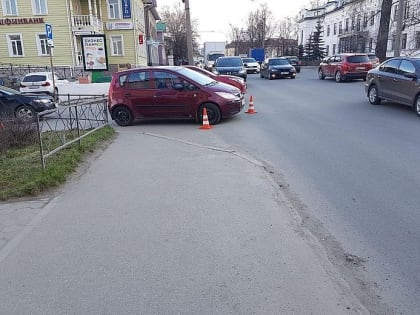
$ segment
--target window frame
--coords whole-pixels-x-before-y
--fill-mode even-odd
[[[109,38],[110,46],[110,50],[111,56],[125,56],[124,38],[124,36],[122,35],[110,35]],[[115,38],[120,38],[121,42],[121,53],[117,53],[114,50],[114,43],[113,39]]]
[[[32,9],[33,15],[48,15],[48,0],[31,0],[32,5]],[[37,1],[40,5],[42,1],[43,2],[45,7],[45,12],[36,12],[36,5]],[[40,7],[41,9],[41,4]]]
[[[111,11],[111,5],[110,0],[107,0],[107,6],[108,18],[111,20],[118,20],[122,19],[122,5],[121,0],[111,0],[113,1],[117,1],[118,16],[111,16],[111,12],[113,12],[115,13],[115,9],[112,10],[114,11]],[[115,4],[113,3],[112,3],[113,5]]]
[[[14,58],[20,58],[25,57],[24,46],[23,42],[23,38],[22,33],[7,33],[6,35],[6,39],[9,56],[9,57]],[[19,54],[15,55],[13,53],[13,47],[12,43],[16,41],[9,38],[12,36],[19,36],[22,54],[20,56]]]
[[[36,40],[36,44],[37,48],[38,56],[42,57],[49,56],[49,50],[47,42],[47,38],[45,33],[36,33],[35,36]],[[42,44],[43,40],[45,43],[45,50],[45,54],[42,53],[42,48],[44,45]],[[40,36],[45,36],[45,42],[44,39],[43,38],[42,40]],[[53,50],[51,47],[51,53],[53,56]]]
[[[18,16],[19,14],[18,4],[17,0],[2,0],[2,4],[3,14],[5,16]],[[11,4],[14,3],[14,4],[16,11],[15,13],[11,12],[7,12],[7,2],[11,8]]]

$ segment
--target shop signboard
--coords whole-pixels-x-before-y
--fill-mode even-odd
[[[82,52],[84,68],[85,71],[94,70],[108,70],[108,64],[105,35],[81,35],[82,47]]]

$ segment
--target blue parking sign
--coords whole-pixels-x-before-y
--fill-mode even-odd
[[[51,40],[53,39],[53,35],[52,26],[51,24],[45,24],[46,28],[46,32],[47,40]]]

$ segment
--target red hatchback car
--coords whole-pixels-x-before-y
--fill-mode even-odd
[[[320,65],[318,69],[318,76],[321,81],[327,77],[333,77],[337,83],[353,79],[361,79],[366,80],[366,76],[368,71],[372,68],[372,63],[367,54],[359,53],[342,53],[330,57],[324,58]]]
[[[247,86],[245,81],[241,78],[236,76],[226,75],[219,75],[202,68],[195,66],[187,65],[183,67],[185,67],[201,73],[217,81],[232,85],[240,89],[241,93],[245,94],[247,90]]]
[[[243,109],[245,102],[239,89],[223,83],[218,82],[200,73],[183,67],[169,66],[152,67],[132,69],[114,73],[110,85],[108,96],[108,109],[112,118],[119,126],[126,126],[132,124],[135,119],[172,118],[185,118],[194,119],[198,122],[202,122],[202,116],[203,108],[206,108],[209,124],[216,124],[222,119],[235,115]]]

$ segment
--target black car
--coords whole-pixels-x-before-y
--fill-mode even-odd
[[[286,58],[280,57],[276,57],[272,58],[269,58],[264,61],[261,66],[260,73],[260,78],[268,78],[269,80],[279,78],[289,78],[294,79],[296,76],[296,70],[289,62]]]
[[[247,71],[245,67],[241,57],[237,56],[234,56],[230,57],[219,57],[215,62],[213,66],[212,71],[217,74],[237,76],[243,78],[246,82],[247,76]]]
[[[396,57],[387,60],[375,68],[368,71],[365,86],[365,90],[370,103],[374,105],[380,104],[382,100],[394,102],[412,107],[416,114],[420,116],[420,57]]]
[[[45,111],[57,109],[57,105],[54,101],[53,97],[48,95],[38,94],[22,94],[18,91],[2,86],[0,86],[0,117],[15,117],[19,119],[26,120],[32,120],[36,117],[36,113],[40,113]]]
[[[292,66],[294,66],[297,73],[300,73],[301,67],[301,62],[297,56],[284,56],[284,58],[286,58]]]

